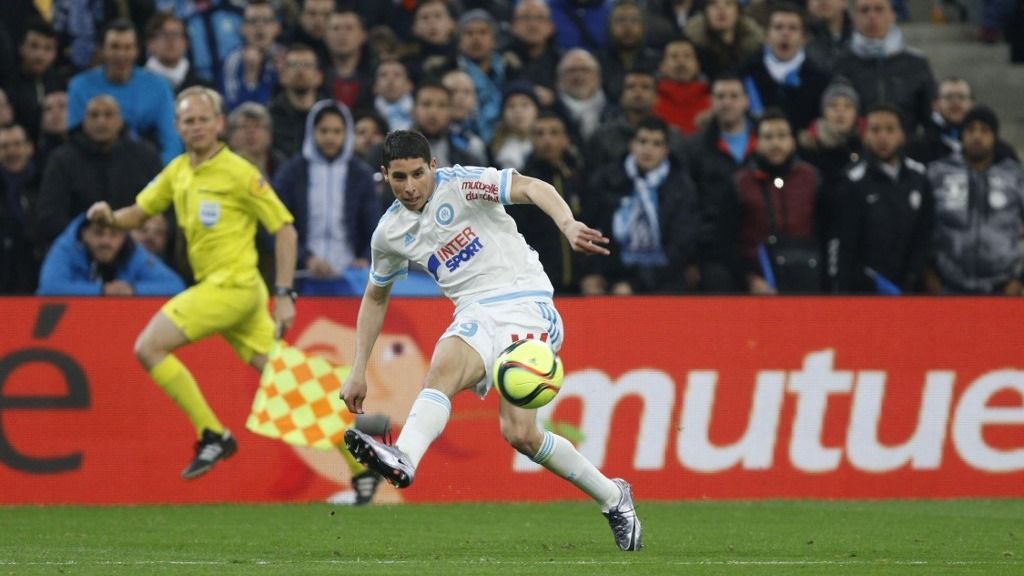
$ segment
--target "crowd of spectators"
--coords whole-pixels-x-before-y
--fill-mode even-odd
[[[926,55],[905,44],[898,17],[905,5],[891,0],[467,0],[5,0],[0,49],[0,294],[171,294],[191,280],[173,210],[128,236],[84,223],[81,214],[96,200],[123,208],[183,148],[175,129],[174,95],[193,85],[213,87],[224,95],[227,145],[258,167],[297,219],[301,289],[310,295],[359,293],[351,279],[365,277],[371,232],[392,199],[377,173],[381,142],[390,129],[417,129],[427,137],[439,165],[493,165],[550,181],[580,219],[603,230],[612,240],[612,257],[579,258],[552,225],[533,207],[508,207],[560,294],[845,293],[1021,294],[1024,269],[1024,174],[1014,149],[999,137],[999,117],[974,99],[973,87],[961,77],[935,78]],[[1013,2],[991,2],[981,29],[985,40],[1006,20],[989,14]],[[269,242],[263,242],[262,268],[273,266]]]

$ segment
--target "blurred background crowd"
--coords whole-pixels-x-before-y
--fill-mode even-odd
[[[304,294],[360,294],[365,283],[371,232],[392,198],[379,175],[380,144],[389,129],[417,129],[428,138],[439,165],[495,165],[553,183],[580,218],[612,238],[612,257],[582,258],[571,252],[552,222],[534,207],[509,206],[525,238],[537,250],[558,294],[901,293],[1021,295],[1024,269],[1024,172],[997,110],[980,102],[968,73],[936,76],[927,54],[908,45],[904,24],[915,12],[902,0],[142,0],[4,0],[0,42],[0,294],[173,294],[191,281],[173,210],[129,234],[88,224],[81,215],[96,200],[123,207],[183,148],[175,130],[174,95],[194,84],[215,88],[225,97],[226,145],[258,166],[296,218],[300,239],[298,274]],[[969,21],[973,42],[998,46],[1005,71],[1024,59],[1024,2],[938,0],[925,11],[926,22]],[[272,245],[262,239],[261,264],[272,279]],[[430,282],[414,276],[407,293],[433,294]]]

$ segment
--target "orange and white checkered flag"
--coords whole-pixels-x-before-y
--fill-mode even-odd
[[[265,436],[282,440],[290,444],[332,450],[341,444],[345,430],[356,420],[337,395],[350,367],[338,367],[320,357],[310,355],[281,341],[275,343],[269,354],[246,426],[250,431]]]

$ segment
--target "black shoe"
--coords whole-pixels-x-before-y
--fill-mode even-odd
[[[183,479],[193,479],[209,471],[217,461],[230,457],[237,451],[237,442],[226,428],[222,434],[218,434],[208,429],[204,429],[201,438],[195,444],[195,457],[188,467],[184,469],[181,475]]]
[[[351,428],[345,432],[345,441],[348,448],[354,457],[373,471],[398,488],[405,488],[411,484],[415,473],[415,469],[405,454],[395,447],[387,445],[358,430]]]
[[[355,498],[352,504],[356,506],[361,506],[370,504],[376,492],[381,480],[379,475],[371,470],[367,471],[353,477],[352,480],[352,485],[355,496]]]

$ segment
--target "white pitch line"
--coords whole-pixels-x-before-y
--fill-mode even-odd
[[[257,559],[246,561],[200,560],[149,560],[119,561],[115,560],[89,561],[70,560],[66,561],[22,561],[0,560],[0,566],[146,566],[153,565],[182,566],[205,565],[219,566],[232,565],[242,566],[247,565],[270,566],[312,564],[335,565],[402,565],[426,563],[431,564],[476,565],[548,565],[579,566],[624,565],[723,566],[932,566],[939,567],[962,566],[1007,566],[1024,564],[1022,560],[992,561],[943,561],[921,560],[708,560],[652,561],[540,560],[493,560],[484,558],[473,560],[468,559],[462,560],[364,560],[356,559],[297,560],[271,560]]]

